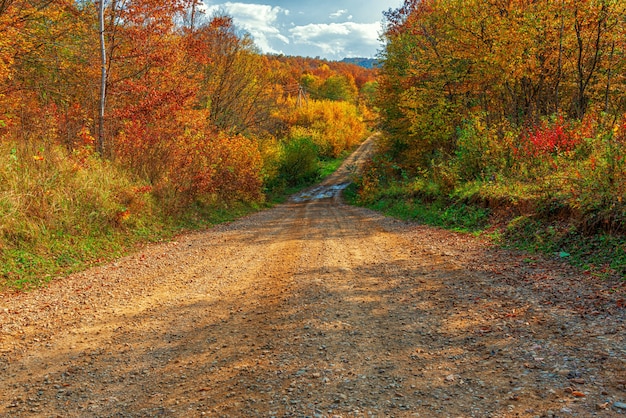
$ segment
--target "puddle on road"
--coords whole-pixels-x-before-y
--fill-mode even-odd
[[[296,202],[300,202],[330,198],[334,197],[349,186],[350,182],[333,185],[320,185],[312,189],[305,191],[293,196],[291,199]]]

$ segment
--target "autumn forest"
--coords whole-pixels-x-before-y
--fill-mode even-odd
[[[30,288],[87,265],[115,257],[137,243],[164,239],[181,230],[223,221],[276,202],[296,189],[317,181],[374,131],[383,132],[376,153],[355,183],[352,201],[375,208],[409,211],[423,203],[459,209],[461,220],[476,215],[478,224],[502,215],[507,223],[499,232],[505,239],[531,236],[534,247],[568,256],[590,250],[571,243],[586,241],[602,243],[598,260],[580,262],[608,274],[625,274],[626,182],[626,3],[616,0],[481,1],[473,0],[406,0],[401,8],[385,12],[377,69],[317,59],[263,54],[227,14],[203,15],[196,0],[111,0],[102,2],[67,0],[0,0],[0,288]]]

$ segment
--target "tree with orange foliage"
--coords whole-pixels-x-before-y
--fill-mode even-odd
[[[200,26],[187,36],[191,38],[188,44],[188,56],[194,63],[201,77],[197,98],[199,106],[209,109],[209,119],[218,129],[239,133],[257,133],[266,128],[272,108],[276,102],[277,93],[273,89],[273,75],[267,72],[267,58],[260,55],[250,38],[246,36],[238,37],[232,20],[229,16],[217,15],[212,17],[208,23]]]

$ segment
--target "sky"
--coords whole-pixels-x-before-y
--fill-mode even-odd
[[[356,57],[373,58],[382,47],[379,38],[382,29],[383,11],[400,7],[403,0],[238,0],[234,1],[214,0],[204,0],[208,16],[217,11],[222,11],[232,17],[236,26],[251,34],[257,46],[265,53],[269,53],[309,57],[318,57],[330,60],[340,60],[347,57]]]

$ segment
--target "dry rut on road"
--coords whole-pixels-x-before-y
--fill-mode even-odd
[[[4,294],[0,303],[0,417],[288,417],[601,417],[626,416],[626,345],[624,333],[623,284],[595,281],[558,262],[494,248],[481,239],[389,219],[370,211],[345,205],[337,195],[348,181],[349,168],[356,166],[372,145],[370,140],[333,176],[319,188],[306,191],[281,206],[203,232],[187,234],[170,243],[151,245],[117,262],[55,281],[44,289],[24,294]]]

